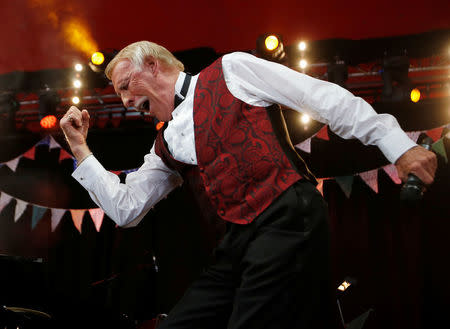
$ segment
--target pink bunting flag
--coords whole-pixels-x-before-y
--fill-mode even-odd
[[[296,145],[297,148],[307,153],[311,153],[311,138],[309,138],[304,141]]]
[[[35,146],[32,147],[32,148],[25,152],[22,156],[22,157],[27,158],[33,160],[35,160]]]
[[[374,169],[376,170],[373,170],[361,173],[359,175],[370,188],[376,193],[378,193],[378,169]]]
[[[317,132],[316,137],[324,140],[329,140],[328,130],[327,127],[329,126],[325,125]]]
[[[100,208],[95,208],[93,209],[89,209],[89,212],[94,223],[96,228],[97,232],[99,232],[101,227],[104,216],[104,211]]]
[[[85,211],[87,210],[83,209],[70,209],[70,210],[72,217],[73,222],[75,226],[80,233],[81,235],[82,223],[83,219]]]
[[[321,194],[323,197],[323,185],[324,179],[318,179],[318,183],[316,187],[317,189]]]
[[[51,209],[51,231],[54,232],[56,228],[59,224],[62,218],[66,211],[66,209],[52,208]]]
[[[73,156],[67,152],[65,150],[61,148],[60,151],[59,162],[60,162],[65,159],[73,159]]]
[[[24,212],[28,204],[26,202],[19,199],[16,199],[17,201],[16,205],[15,210],[14,222],[17,222]]]
[[[5,163],[13,172],[15,172],[18,165],[18,164],[20,157],[18,157]]]
[[[50,150],[56,148],[61,148],[60,144],[56,142],[54,138],[50,135],[50,139],[49,148]]]
[[[383,169],[389,176],[395,184],[401,184],[401,179],[399,178],[397,170],[394,164],[389,164],[391,165],[384,166]]]
[[[410,132],[406,132],[406,133],[410,139],[414,141],[415,142],[417,142],[418,138],[421,133],[421,131],[414,131]]]
[[[441,137],[444,127],[440,127],[426,131],[426,134],[435,142]]]
[[[12,199],[13,198],[9,195],[3,192],[2,192],[0,196],[0,212],[2,211],[5,206],[9,204],[9,203]]]

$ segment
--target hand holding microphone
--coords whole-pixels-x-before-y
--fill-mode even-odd
[[[420,145],[409,150],[399,158],[396,164],[398,170],[399,176],[405,183],[402,188],[400,194],[400,198],[402,201],[411,202],[417,201],[421,199],[425,190],[425,186],[430,184],[434,181],[434,177],[437,166],[437,162],[436,155],[431,151],[431,146],[433,142],[432,138],[426,137],[421,143]]]

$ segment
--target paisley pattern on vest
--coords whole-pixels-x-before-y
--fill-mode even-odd
[[[286,189],[302,177],[295,169],[282,149],[269,119],[266,108],[253,106],[245,103],[234,97],[227,88],[223,74],[221,57],[216,62],[201,72],[197,82],[194,98],[194,121],[195,143],[199,172],[206,192],[212,204],[221,218],[228,221],[241,224],[249,223],[263,211]]]

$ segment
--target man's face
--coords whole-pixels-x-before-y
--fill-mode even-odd
[[[128,60],[122,60],[116,64],[112,72],[111,79],[115,90],[121,99],[126,108],[134,107],[139,111],[147,113],[161,121],[169,121],[171,118],[171,113],[173,109],[173,89],[171,98],[170,88],[164,85],[162,77],[162,73],[159,69],[158,65],[154,62],[148,62],[144,64],[142,68],[136,66]]]

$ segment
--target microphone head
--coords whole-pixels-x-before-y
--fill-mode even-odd
[[[422,198],[423,194],[423,191],[419,186],[415,185],[409,185],[410,184],[403,186],[403,187],[400,192],[400,199],[405,202],[414,202],[418,201]]]

